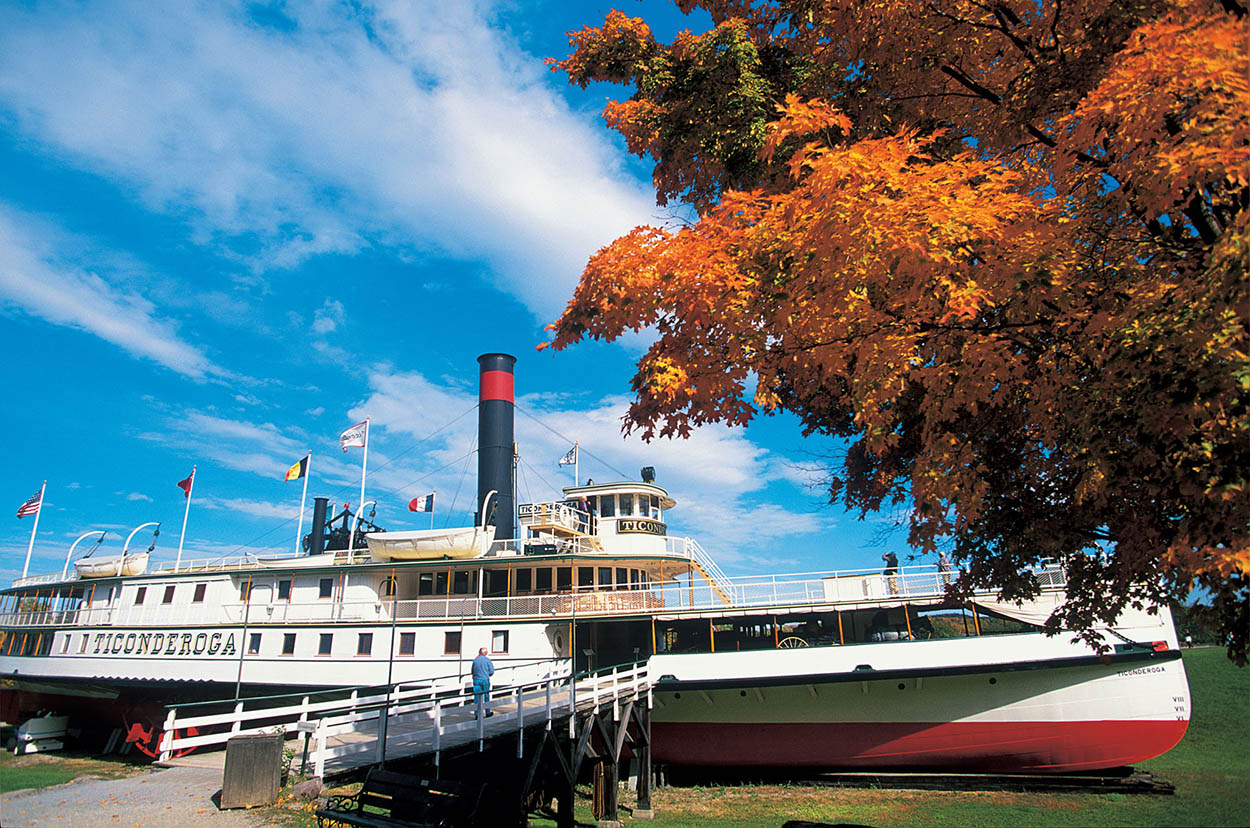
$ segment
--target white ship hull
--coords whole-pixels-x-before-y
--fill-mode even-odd
[[[1184,736],[1189,720],[1189,689],[1174,640],[1162,653],[1142,649],[1100,657],[1084,646],[1036,634],[963,640],[934,640],[763,652],[653,657],[649,669],[668,678],[657,683],[653,719],[655,760],[684,765],[807,766],[829,768],[991,769],[1000,771],[1071,772],[1131,764],[1166,752]]]

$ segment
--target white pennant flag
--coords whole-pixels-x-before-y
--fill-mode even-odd
[[[576,443],[559,461],[558,465],[574,465],[577,463],[578,455],[578,446]]]
[[[340,435],[339,442],[344,452],[350,447],[363,447],[366,445],[367,421],[356,424],[345,431]]]

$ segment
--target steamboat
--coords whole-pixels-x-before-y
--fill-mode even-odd
[[[654,761],[675,765],[996,770],[1058,773],[1116,767],[1160,755],[1183,738],[1189,719],[1189,690],[1168,608],[1129,609],[1114,625],[1097,630],[1106,647],[1095,649],[1069,635],[1045,636],[1041,625],[1065,598],[1061,568],[1037,568],[1038,596],[1023,604],[1003,602],[989,590],[955,603],[946,594],[954,574],[923,566],[882,572],[826,572],[727,578],[695,540],[669,535],[666,517],[677,503],[646,468],[638,480],[570,486],[556,502],[515,504],[513,489],[513,356],[480,356],[478,513],[473,528],[389,533],[349,511],[331,517],[326,498],[317,498],[303,556],[130,563],[129,557],[19,580],[0,594],[0,717],[11,722],[41,709],[121,728],[139,749],[155,753],[164,704],[336,687],[463,679],[479,647],[516,680],[646,661],[655,680],[651,738]]]

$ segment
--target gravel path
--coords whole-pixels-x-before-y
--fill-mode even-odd
[[[221,770],[191,767],[174,767],[117,780],[82,779],[40,790],[20,791],[0,797],[0,823],[7,828],[41,828],[45,826],[135,826],[139,828],[176,828],[206,826],[225,828],[257,828],[266,824],[259,814],[243,810],[220,811],[212,799],[221,789]]]

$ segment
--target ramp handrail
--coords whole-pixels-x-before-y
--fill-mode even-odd
[[[342,759],[346,765],[380,762],[389,747],[410,749],[408,753],[434,752],[437,765],[440,751],[452,743],[463,744],[476,738],[481,746],[486,736],[486,719],[472,717],[474,693],[465,687],[463,673],[424,683],[348,689],[341,697],[316,701],[317,693],[303,694],[297,703],[273,707],[251,706],[259,702],[284,700],[290,695],[219,701],[230,710],[196,715],[179,715],[191,707],[203,708],[214,703],[169,705],[160,745],[161,760],[168,762],[175,752],[224,743],[231,737],[283,730],[289,735],[305,734],[305,763],[311,762],[316,776],[324,778],[327,760]],[[492,736],[522,731],[526,726],[544,720],[549,729],[555,720],[572,715],[578,710],[618,704],[622,699],[646,694],[649,706],[651,685],[645,662],[578,676],[564,675],[491,688],[491,702],[515,701],[515,715],[491,725]],[[188,735],[189,730],[209,727],[216,732]],[[407,733],[390,733],[397,723],[407,728]],[[359,738],[371,731],[372,738]],[[566,666],[566,660],[552,660]]]

